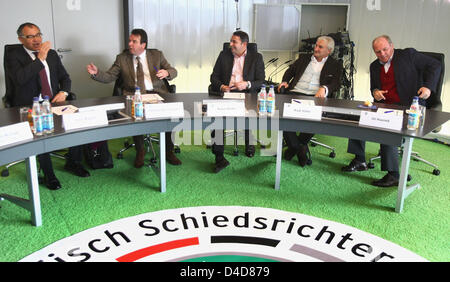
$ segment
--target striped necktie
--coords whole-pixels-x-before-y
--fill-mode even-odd
[[[136,73],[137,81],[137,85],[140,89],[141,93],[145,93],[146,91],[146,89],[144,79],[144,74],[143,67],[141,63],[140,58],[139,56],[136,57],[137,63],[137,68]]]

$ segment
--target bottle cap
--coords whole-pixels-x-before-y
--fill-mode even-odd
[[[39,101],[39,97],[35,97],[34,96],[33,101]]]
[[[50,97],[46,95],[45,97],[44,95],[44,101],[45,99],[48,100],[49,98]]]

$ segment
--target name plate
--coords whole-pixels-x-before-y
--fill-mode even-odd
[[[86,128],[93,127],[97,127],[104,126],[108,125],[108,121],[106,111],[89,111],[85,112],[77,113],[67,115],[63,115],[63,125],[66,131],[71,130]]]
[[[149,104],[144,104],[145,106],[145,119],[158,119],[179,118],[183,118],[184,116],[184,106],[183,102],[176,102],[174,103]]]
[[[362,111],[361,114],[359,125],[363,126],[367,126],[395,130],[401,130],[403,126],[403,111],[390,110],[382,109],[381,111],[379,110],[376,112]]]
[[[312,120],[319,120],[319,122],[322,118],[322,107],[320,106],[316,106],[308,104],[293,103],[289,104],[290,103],[285,103],[284,105],[283,116],[287,118],[301,119]]]
[[[0,147],[20,142],[28,140],[33,139],[33,134],[31,130],[30,126],[28,122],[22,122],[24,123],[20,123],[3,127],[0,128]]]
[[[110,104],[98,105],[87,107],[80,108],[79,107],[78,112],[83,113],[81,112],[96,111],[107,111],[120,110],[125,108],[125,104],[123,103],[113,103],[115,104]]]
[[[207,116],[210,117],[244,117],[245,115],[245,102],[243,101],[234,101],[228,100],[230,101],[212,102],[207,103]]]

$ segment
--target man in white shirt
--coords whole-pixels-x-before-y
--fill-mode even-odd
[[[342,64],[330,56],[334,50],[334,40],[328,36],[322,36],[317,39],[314,49],[314,55],[300,55],[298,59],[288,68],[283,77],[282,82],[278,87],[279,93],[284,87],[288,91],[293,94],[311,96],[318,98],[325,98],[330,96],[330,94],[338,90],[341,86]],[[297,155],[300,166],[305,166],[308,160],[309,149],[307,145],[314,135],[310,133],[301,133],[298,137],[296,132],[284,132],[284,137],[288,146],[285,155],[285,160],[291,160],[294,155]]]

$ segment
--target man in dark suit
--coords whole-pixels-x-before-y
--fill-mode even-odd
[[[65,101],[71,88],[71,80],[63,65],[56,51],[52,50],[50,42],[42,42],[42,33],[37,25],[30,23],[24,23],[17,30],[18,37],[23,46],[12,50],[5,59],[6,66],[8,75],[12,82],[13,92],[11,98],[11,106],[29,106],[33,103],[33,98],[39,96],[43,98],[48,95],[51,99],[51,102],[60,102]],[[76,146],[69,149],[66,159],[65,169],[72,172],[76,175],[82,177],[89,177],[89,172],[85,170],[81,164],[82,156],[82,146]],[[50,189],[56,190],[62,187],[54,173],[49,153],[38,155],[39,164],[44,174],[44,182]]]
[[[312,56],[306,55],[301,55],[288,69],[283,76],[282,81],[278,87],[278,92],[283,87],[294,94],[298,94],[320,98],[324,98],[329,96],[340,88],[342,71],[343,69],[342,64],[330,56],[333,52],[335,44],[333,39],[328,36],[322,36],[317,39],[314,49],[314,53]],[[293,156],[297,155],[300,166],[305,166],[308,159],[307,155],[309,152],[308,144],[314,135],[311,133],[302,133],[297,136],[296,132],[284,132],[284,137],[288,147],[285,153],[285,160],[291,160]]]
[[[139,86],[142,94],[149,93],[169,93],[163,79],[173,80],[177,75],[177,70],[168,63],[161,51],[154,49],[147,49],[148,40],[147,33],[141,29],[134,29],[131,33],[128,46],[129,48],[117,56],[116,60],[110,69],[105,72],[100,70],[92,63],[87,66],[87,70],[93,79],[99,82],[108,83],[115,81],[121,76],[123,83],[122,87],[124,95],[133,95],[137,86]],[[144,145],[144,136],[133,136],[136,150],[135,168],[139,168],[143,166],[146,151]],[[174,155],[174,145],[171,132],[166,132],[166,157],[168,162],[173,165],[181,165],[181,161]]]
[[[428,99],[433,91],[435,91],[441,70],[440,62],[428,56],[421,54],[412,48],[402,49],[395,49],[391,39],[386,34],[373,39],[372,46],[377,58],[370,66],[370,77],[371,91],[375,101],[388,104],[396,104],[405,106],[409,106],[412,102],[414,95],[424,100]],[[382,178],[372,182],[372,186],[385,187],[398,186],[399,174],[398,147],[380,144],[381,170],[389,172]],[[365,160],[365,141],[350,139],[348,145],[348,153],[356,155],[349,165],[343,167],[342,171],[346,172],[361,171],[367,170],[367,166]]]
[[[217,59],[210,78],[211,86],[211,90],[215,92],[228,92],[232,91],[243,92],[257,92],[263,83],[265,78],[264,64],[262,55],[256,51],[247,49],[249,41],[248,34],[242,31],[237,31],[233,33],[230,42],[230,48],[221,52]],[[211,134],[212,138],[212,151],[215,156],[215,166],[214,171],[217,173],[230,164],[224,157],[224,135],[223,130],[218,133],[214,130]],[[253,157],[255,153],[254,139],[250,134],[249,130],[245,130],[245,149],[247,157]]]

